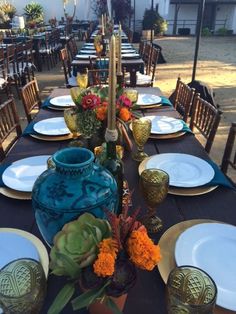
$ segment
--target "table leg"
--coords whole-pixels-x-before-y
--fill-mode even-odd
[[[137,80],[136,75],[136,68],[135,70],[134,68],[130,70],[130,86],[132,87],[136,87]]]

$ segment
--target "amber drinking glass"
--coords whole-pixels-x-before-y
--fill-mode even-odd
[[[125,88],[124,93],[130,100],[133,104],[137,102],[138,98],[138,91],[134,89],[126,89]]]
[[[150,135],[151,129],[151,120],[150,120],[146,118],[141,118],[132,121],[132,130],[134,139],[137,146],[137,152],[136,152],[132,154],[132,158],[136,161],[140,162],[149,156],[144,152],[144,145],[147,141]]]
[[[155,233],[159,231],[162,227],[162,220],[156,216],[156,207],[162,202],[163,202],[166,197],[168,192],[169,182],[169,175],[165,172],[161,170],[157,169],[146,169],[141,173],[140,180],[140,186],[144,199],[147,204],[148,208],[147,214],[143,217],[143,222],[149,233]]]
[[[88,73],[77,73],[77,78],[76,76],[78,86],[81,88],[87,88],[88,84]]]
[[[0,272],[0,313],[2,309],[5,314],[9,314],[14,313],[14,314],[33,313],[40,313],[44,300],[46,293],[46,280],[44,271],[42,265],[38,262],[32,259],[19,259],[13,261],[2,268]]]
[[[82,146],[81,140],[80,142],[78,139],[78,135],[79,137],[78,131],[77,114],[75,108],[69,108],[64,110],[64,119],[66,124],[68,128],[71,132],[73,136],[73,140],[70,142],[69,146]]]
[[[212,314],[216,303],[217,289],[216,285],[212,278],[208,274],[202,270],[196,267],[190,266],[181,266],[173,269],[169,275],[167,283],[167,302],[168,314]]]

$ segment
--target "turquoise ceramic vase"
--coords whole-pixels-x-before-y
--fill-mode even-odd
[[[64,224],[75,219],[84,212],[88,212],[99,218],[106,218],[104,210],[116,211],[118,206],[117,185],[113,176],[104,168],[94,162],[94,154],[89,150],[84,148],[72,147],[57,151],[52,157],[52,162],[55,166],[42,173],[36,181],[32,193],[32,202],[37,224],[42,235],[48,244],[52,245],[54,235],[61,230]]]

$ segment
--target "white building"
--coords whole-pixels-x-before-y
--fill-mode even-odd
[[[160,14],[167,20],[169,24],[167,34],[178,34],[178,30],[181,28],[189,29],[190,34],[195,34],[199,3],[203,0],[153,0],[154,8],[158,10]],[[203,27],[207,27],[210,31],[216,31],[220,28],[225,28],[232,31],[236,35],[236,0],[206,0],[205,11],[203,22]],[[59,19],[64,16],[63,5],[63,0],[33,0],[38,3],[39,3],[43,6],[45,15],[45,21],[47,22],[50,18],[55,17]],[[76,18],[80,20],[95,19],[95,17],[92,8],[93,0],[77,0]],[[152,0],[130,0],[133,7],[135,7],[135,29],[139,31],[141,28],[141,24],[145,9],[150,9],[151,7]],[[11,0],[17,9],[17,14],[20,15],[24,13],[23,9],[29,2],[29,0]],[[74,0],[69,0],[66,6],[66,10],[69,15],[72,15]]]

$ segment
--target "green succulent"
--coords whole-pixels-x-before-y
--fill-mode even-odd
[[[65,224],[63,228],[54,238],[54,245],[50,253],[51,262],[50,263],[50,267],[55,275],[66,275],[71,277],[72,279],[78,277],[81,269],[92,264],[97,257],[98,251],[98,245],[100,241],[111,236],[111,231],[110,224],[105,220],[99,219],[88,213],[85,213],[76,220]]]

